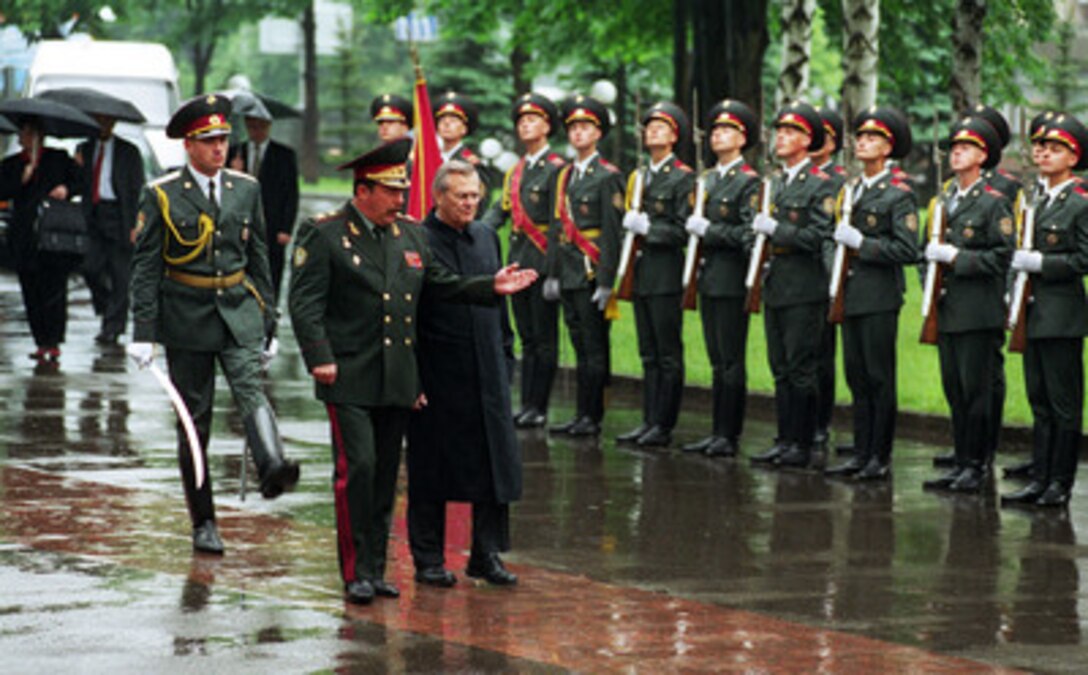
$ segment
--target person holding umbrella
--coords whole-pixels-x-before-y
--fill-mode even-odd
[[[7,238],[11,256],[18,276],[25,309],[36,348],[29,356],[40,362],[56,363],[60,356],[60,345],[65,339],[67,316],[67,277],[73,265],[71,256],[39,250],[35,224],[42,203],[47,199],[66,200],[79,190],[78,167],[63,150],[43,147],[44,135],[70,136],[97,133],[95,121],[78,111],[63,104],[35,99],[19,99],[0,103],[0,113],[18,126],[18,138],[21,151],[0,161],[0,198],[13,200],[13,216]]]

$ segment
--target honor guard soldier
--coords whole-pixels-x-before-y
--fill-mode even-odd
[[[627,209],[622,226],[642,239],[633,267],[633,300],[639,351],[643,369],[643,422],[637,428],[617,437],[619,442],[633,442],[645,447],[668,446],[678,417],[684,381],[682,314],[684,246],[688,237],[684,227],[691,210],[691,195],[694,185],[694,171],[674,156],[674,147],[689,137],[689,121],[681,109],[671,102],[658,102],[642,116],[644,143],[652,161],[645,171],[639,211],[631,210],[637,170],[631,174],[627,189]]]
[[[450,90],[438,98],[432,105],[432,109],[438,136],[440,140],[440,151],[443,162],[456,157],[474,166],[481,181],[481,198],[477,215],[482,216],[487,208],[490,183],[486,168],[477,154],[464,143],[464,138],[474,132],[478,125],[478,106],[467,96]]]
[[[535,272],[504,269],[494,276],[458,277],[436,262],[419,225],[398,222],[409,183],[405,166],[412,141],[404,138],[383,145],[339,167],[354,170],[354,197],[336,211],[310,219],[300,226],[292,258],[293,271],[288,304],[302,357],[315,381],[316,396],[325,403],[331,426],[334,466],[333,482],[340,568],[348,602],[369,604],[375,596],[397,597],[400,591],[384,579],[388,538],[403,440],[410,409],[422,403],[416,360],[416,312],[423,288],[439,300],[494,304],[498,294],[514,293],[536,280]]]
[[[1046,192],[1036,201],[1032,244],[1014,252],[1012,269],[1029,273],[1031,297],[1021,311],[1026,311],[1027,340],[1023,358],[1026,387],[1034,419],[1031,482],[1021,490],[1002,496],[1002,504],[1018,503],[1052,507],[1068,504],[1076,473],[1081,436],[1084,395],[1083,346],[1088,327],[1088,311],[1082,279],[1088,271],[1088,192],[1073,175],[1073,171],[1088,168],[1088,130],[1073,115],[1057,114],[1040,135],[1043,150],[1037,166],[1047,182]]]
[[[997,165],[1001,157],[1001,139],[990,123],[979,117],[964,117],[951,128],[949,161],[956,178],[935,198],[943,201],[946,218],[942,243],[929,242],[924,257],[943,266],[943,286],[937,304],[938,347],[943,388],[951,411],[956,463],[952,470],[942,477],[925,482],[924,488],[976,493],[984,488],[989,474],[990,453],[995,432],[995,369],[1000,366],[997,356],[1004,339],[1006,275],[1015,240],[1015,228],[1009,199],[985,182],[982,172]]]
[[[825,447],[830,437],[831,420],[835,405],[835,390],[836,324],[826,321],[819,357],[818,376],[819,396],[817,406],[816,434],[813,443],[818,447]],[[844,122],[840,114],[826,106],[819,106],[817,111],[821,118],[825,133],[825,139],[821,148],[809,154],[811,162],[829,176],[834,194],[838,195],[847,178],[845,167],[834,162],[834,157],[843,149],[844,135]],[[829,270],[833,263],[835,244],[829,239],[825,244],[825,263]]]
[[[411,101],[399,95],[386,93],[376,97],[372,102],[370,108],[370,114],[377,126],[378,138],[380,142],[387,143],[407,136],[412,126],[413,108]]]
[[[770,252],[763,289],[768,356],[775,383],[778,433],[774,446],[751,458],[753,463],[788,468],[805,468],[809,466],[816,429],[818,394],[818,367],[826,320],[829,274],[823,260],[826,241],[830,236],[835,199],[831,177],[812,163],[807,153],[823,146],[825,133],[822,117],[809,105],[798,101],[783,108],[775,118],[775,153],[784,165],[783,173],[774,182],[773,217],[757,214],[752,229],[768,238]]]
[[[134,332],[128,352],[142,368],[153,361],[153,342],[164,345],[170,378],[187,405],[198,434],[205,465],[212,421],[216,361],[221,366],[244,420],[246,439],[258,470],[262,496],[272,499],[295,485],[300,472],[297,463],[285,459],[275,416],[261,388],[262,347],[276,322],[259,183],[246,174],[224,168],[228,153],[230,100],[218,95],[198,96],[183,104],[170,119],[166,131],[169,138],[184,139],[188,165],[146,186],[136,224],[138,231],[133,260],[132,293]],[[224,549],[216,527],[211,477],[208,471],[198,490],[191,452],[182,425],[178,423],[178,456],[193,529],[194,549],[220,555]]]
[[[850,199],[850,223],[841,223],[835,230],[834,241],[846,248],[849,258],[848,271],[839,292],[844,293],[843,360],[846,378],[853,399],[854,455],[844,463],[826,470],[827,475],[852,477],[858,481],[888,479],[897,412],[896,353],[898,319],[905,290],[904,266],[915,264],[919,256],[917,202],[911,185],[892,174],[887,161],[906,157],[912,146],[911,130],[904,115],[891,107],[873,107],[855,116],[852,127],[855,135],[854,156],[863,166],[863,176],[844,187],[839,199],[840,206]]]
[[[1018,212],[1023,198],[1022,190],[1023,186],[1020,179],[1005,169],[996,166],[983,171],[983,178],[989,185],[1005,195],[1013,209],[1014,213]],[[990,123],[999,136],[1002,151],[1007,147],[1011,139],[1010,128],[1006,119],[1001,113],[992,107],[982,104],[977,104],[968,115],[980,117]]]
[[[698,264],[698,292],[704,339],[712,369],[712,434],[684,447],[682,451],[717,456],[732,456],[737,453],[746,407],[746,350],[749,316],[745,309],[745,279],[753,236],[751,224],[759,205],[760,177],[745,161],[741,153],[759,144],[760,121],[748,105],[728,98],[714,106],[707,116],[710,148],[717,158],[717,164],[705,171],[705,217],[688,216],[685,229],[701,239],[701,259]]]
[[[501,202],[494,204],[482,220],[497,230],[509,219],[512,224],[507,261],[543,273],[547,261],[549,233],[555,216],[555,188],[557,175],[564,164],[563,159],[549,148],[548,137],[559,129],[558,109],[551,100],[539,94],[530,93],[517,98],[510,112],[526,154],[506,173]],[[557,281],[532,292],[512,297],[512,307],[521,347],[521,409],[515,416],[515,425],[521,428],[541,427],[545,424],[549,400],[558,360],[558,320],[560,292]]]
[[[609,320],[605,314],[618,265],[623,207],[623,179],[620,170],[599,155],[598,142],[606,136],[611,126],[607,108],[597,100],[581,94],[563,102],[561,114],[570,144],[578,158],[559,172],[556,193],[556,225],[550,231],[547,278],[559,281],[564,317],[576,357],[576,411],[570,421],[554,427],[550,431],[577,436],[594,436],[599,434],[604,411],[604,391],[609,375]]]

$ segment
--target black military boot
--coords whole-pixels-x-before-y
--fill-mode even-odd
[[[255,462],[260,480],[260,490],[263,497],[273,499],[285,491],[292,490],[299,480],[299,464],[285,458],[281,439],[278,430],[275,417],[270,407],[266,405],[259,408],[244,420],[246,437]]]

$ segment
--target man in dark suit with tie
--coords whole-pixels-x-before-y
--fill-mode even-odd
[[[101,316],[101,327],[95,341],[111,346],[125,330],[129,304],[129,286],[133,236],[140,193],[145,179],[140,151],[133,145],[113,134],[116,118],[96,115],[101,131],[98,139],[90,139],[78,145],[76,157],[81,166],[80,178],[85,216],[88,224],[89,244],[84,263],[84,275],[91,293],[95,313]]]
[[[299,200],[299,183],[296,153],[289,147],[270,138],[273,117],[257,99],[253,99],[252,104],[247,103],[241,111],[244,115],[248,141],[231,147],[229,165],[236,170],[243,171],[257,178],[260,184],[266,227],[266,238],[274,295],[278,302],[282,280],[286,246],[290,243],[297,216]]]

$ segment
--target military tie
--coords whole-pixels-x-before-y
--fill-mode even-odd
[[[957,190],[950,199],[948,203],[948,212],[950,215],[955,213],[961,199],[960,194]]]
[[[218,202],[216,196],[216,183],[214,179],[209,181],[208,194],[208,198],[213,207],[217,209],[218,207]]]
[[[255,177],[259,177],[260,167],[262,158],[261,147],[259,144],[253,143],[253,159],[251,175]]]

